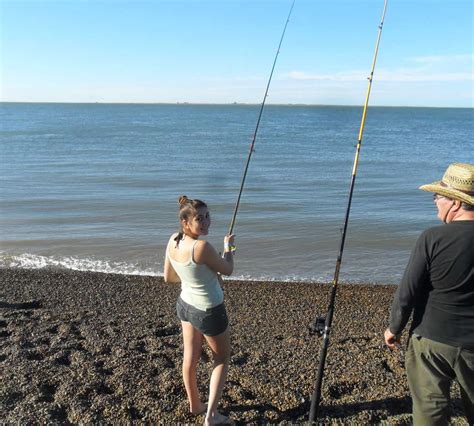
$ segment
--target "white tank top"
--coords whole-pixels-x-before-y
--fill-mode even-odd
[[[193,257],[194,247],[198,240],[196,240],[192,245],[190,252],[190,260],[186,262],[180,262],[172,259],[167,250],[167,256],[181,281],[181,298],[187,303],[198,309],[203,310],[217,306],[223,303],[224,298],[222,289],[219,283],[216,272],[210,269],[207,265],[195,263]]]

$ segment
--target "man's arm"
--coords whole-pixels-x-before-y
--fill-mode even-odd
[[[426,237],[424,232],[418,239],[412,252],[402,280],[395,294],[391,311],[390,325],[385,332],[385,341],[388,346],[392,348],[399,342],[399,338],[409,319],[418,297],[423,293],[423,289],[429,281],[429,263],[428,252],[426,246]]]

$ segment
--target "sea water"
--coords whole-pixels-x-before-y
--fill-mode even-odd
[[[1,126],[0,197],[0,266],[34,268],[51,267],[133,274],[162,275],[166,243],[171,233],[178,229],[177,198],[182,194],[207,201],[213,216],[208,240],[220,250],[231,220],[260,107],[255,105],[71,104],[28,104],[2,103],[0,111]],[[333,276],[340,243],[362,111],[361,107],[327,106],[269,106],[265,107],[251,160],[234,231],[236,235],[235,278],[330,281]],[[420,185],[439,179],[450,162],[474,162],[473,109],[370,107],[366,121],[339,280],[349,282],[397,283],[402,275],[412,247],[421,230],[439,224],[431,195],[417,189]]]

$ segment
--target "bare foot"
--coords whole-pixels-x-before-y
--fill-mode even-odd
[[[216,412],[216,414],[212,417],[206,417],[204,424],[204,425],[208,426],[209,425],[235,425],[235,422],[230,418],[225,416],[218,412]]]
[[[193,415],[197,415],[205,413],[207,410],[207,404],[205,403],[200,402],[200,404],[196,407],[192,407],[190,410],[190,411]]]

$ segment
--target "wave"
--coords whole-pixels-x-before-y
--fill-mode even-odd
[[[53,269],[66,269],[70,270],[96,272],[126,275],[159,276],[163,276],[163,272],[159,271],[155,271],[150,268],[144,268],[136,264],[131,264],[124,262],[118,262],[69,256],[64,257],[56,256],[51,257],[26,253],[18,255],[14,255],[5,253],[0,253],[0,268],[44,269],[52,268]]]
[[[73,256],[45,256],[28,253],[18,254],[12,254],[0,251],[0,268],[39,269],[53,269],[103,273],[125,275],[151,276],[162,277],[164,272],[152,268],[137,264],[118,261],[88,258],[81,258]],[[300,276],[296,275],[274,276],[266,274],[240,274],[226,278],[226,280],[235,281],[255,281],[278,282],[297,282],[330,283],[333,277],[327,275]],[[353,283],[361,283],[378,284],[378,282],[366,280],[351,280],[344,279],[340,282]]]

